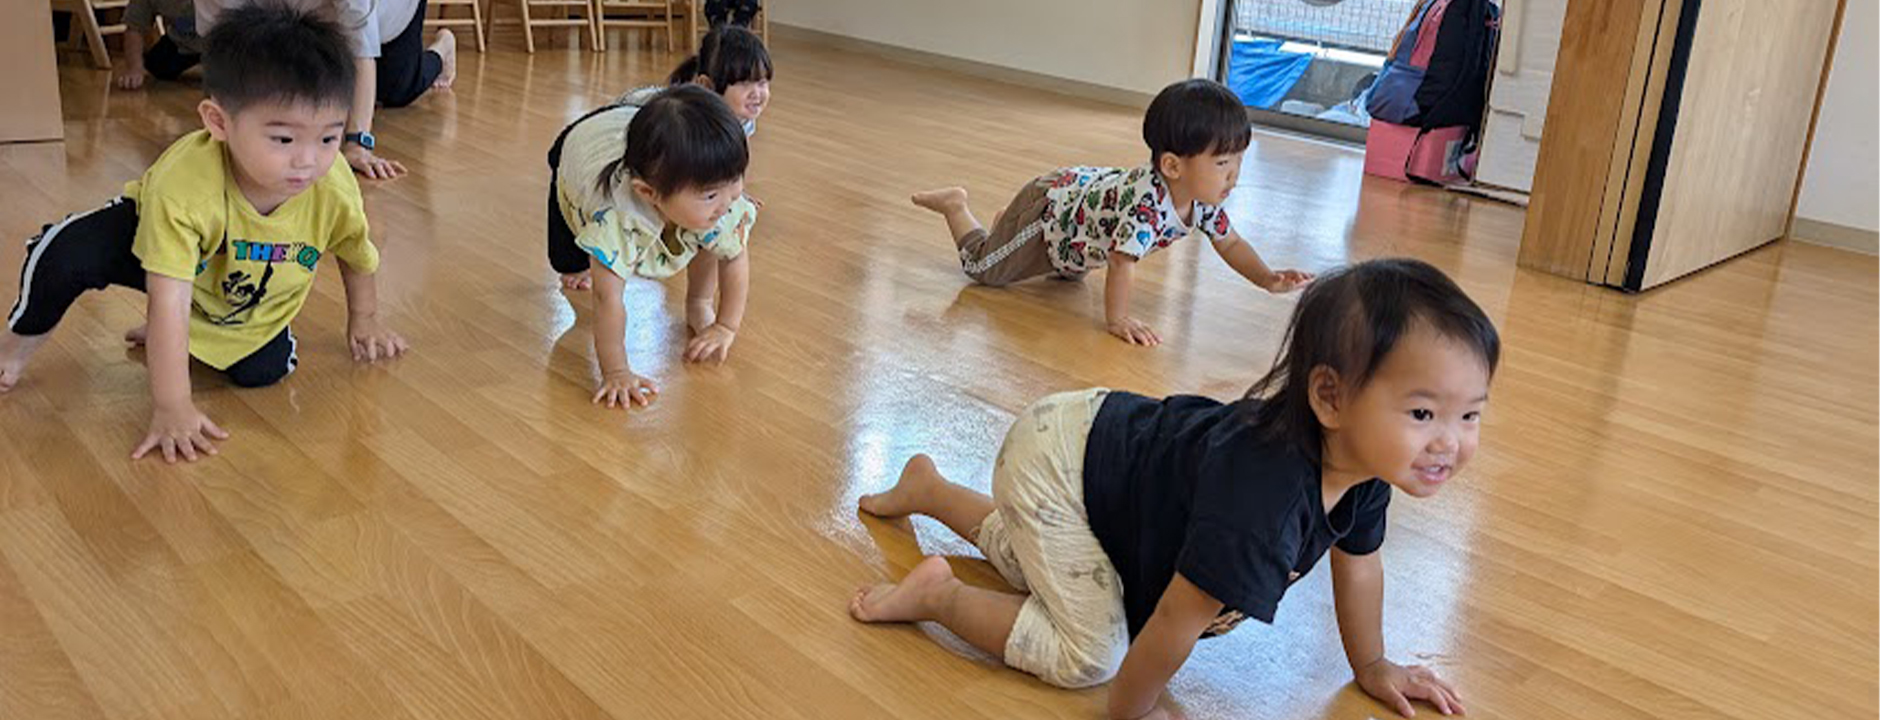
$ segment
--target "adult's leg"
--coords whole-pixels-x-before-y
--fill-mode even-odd
[[[420,0],[417,4],[414,16],[399,35],[382,45],[377,63],[377,99],[387,107],[403,107],[415,101],[429,89],[443,71],[444,59],[440,52],[426,49],[423,44],[423,25],[426,15],[426,1]]]
[[[155,78],[170,81],[178,79],[182,73],[200,63],[201,56],[185,52],[166,34],[162,37],[145,52],[144,58],[146,70]]]

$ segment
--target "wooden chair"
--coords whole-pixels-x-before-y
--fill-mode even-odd
[[[94,66],[103,69],[110,69],[112,64],[109,52],[104,41],[104,36],[122,34],[127,28],[121,21],[121,12],[128,4],[128,0],[50,0],[53,10],[65,11],[73,14],[73,25],[70,32],[81,34],[83,43]],[[120,12],[120,21],[113,24],[101,24],[97,13],[114,10]],[[68,42],[75,46],[81,42],[81,38],[67,37]]]
[[[677,0],[688,4],[686,14],[688,19],[692,50],[696,52],[704,34],[710,29],[703,15],[703,0]],[[758,12],[752,19],[751,28],[767,46],[769,42],[768,31],[768,10],[773,0],[763,0]]]
[[[538,27],[555,27],[586,28],[591,49],[598,49],[599,39],[599,28],[593,0],[512,0],[519,11],[519,21],[524,33],[526,51],[532,54],[536,51],[532,31]],[[486,32],[493,33],[497,20],[496,4],[492,4],[491,11],[486,18]],[[584,17],[576,18],[567,16],[570,9],[579,9]],[[552,11],[561,17],[537,17],[537,11],[546,13]]]
[[[485,31],[480,0],[427,0],[428,7],[436,11],[434,15],[425,20],[426,24],[433,27],[471,27],[473,33],[477,50],[481,53],[486,51]],[[450,9],[454,7],[468,7],[470,11],[469,17],[450,17]]]
[[[669,50],[674,48],[675,15],[672,0],[594,0],[595,6],[594,14],[599,24],[599,37],[598,50],[606,51],[606,33],[609,28],[616,27],[654,29],[664,29],[666,46]]]

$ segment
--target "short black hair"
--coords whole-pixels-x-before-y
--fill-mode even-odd
[[[205,40],[203,85],[209,97],[232,114],[257,103],[309,104],[318,107],[351,107],[355,74],[353,54],[347,36],[334,21],[274,0],[263,0],[230,8],[220,13]]]
[[[724,25],[713,29],[701,40],[698,52],[681,63],[669,76],[668,85],[678,85],[692,82],[698,75],[704,75],[710,80],[713,90],[721,94],[735,84],[773,79],[774,70],[770,56],[761,39],[748,29],[730,25]]]
[[[687,84],[665,89],[637,110],[627,129],[624,156],[608,164],[599,178],[602,192],[611,192],[623,169],[632,178],[645,182],[662,197],[689,187],[707,187],[733,181],[745,174],[749,160],[747,141],[742,125],[719,95],[697,85]]]
[[[1492,378],[1499,361],[1500,340],[1494,325],[1478,305],[1442,271],[1422,261],[1408,258],[1386,258],[1359,263],[1324,274],[1307,287],[1292,314],[1280,352],[1267,374],[1251,387],[1245,397],[1262,401],[1252,406],[1249,418],[1262,438],[1287,444],[1304,457],[1320,463],[1324,432],[1308,400],[1311,371],[1320,366],[1332,368],[1349,387],[1362,389],[1398,342],[1419,323],[1474,350]]]
[[[1243,104],[1233,92],[1219,83],[1204,79],[1190,79],[1166,86],[1152,101],[1144,116],[1142,136],[1151,151],[1151,165],[1158,165],[1163,152],[1186,158],[1205,153],[1224,154],[1244,151],[1251,143],[1251,122]]]

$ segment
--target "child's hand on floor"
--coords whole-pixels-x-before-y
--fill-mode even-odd
[[[1315,277],[1312,273],[1296,270],[1287,269],[1274,271],[1269,279],[1260,286],[1272,294],[1284,294],[1309,284]]]
[[[1108,323],[1108,331],[1112,334],[1133,344],[1147,346],[1158,346],[1161,342],[1160,337],[1145,324],[1130,317],[1121,317]]]
[[[374,362],[381,359],[395,359],[409,350],[409,344],[401,335],[380,326],[375,317],[358,317],[350,320],[348,330],[349,341],[354,361],[359,362]]]
[[[656,398],[658,391],[653,382],[630,371],[607,373],[591,402],[610,408],[641,407],[649,406]]]
[[[698,333],[688,342],[684,355],[685,362],[695,363],[712,362],[720,365],[728,356],[729,351],[736,338],[736,331],[722,324],[714,323]]]
[[[1464,714],[1464,708],[1455,689],[1428,668],[1420,665],[1400,666],[1386,659],[1381,658],[1357,671],[1357,681],[1364,691],[1387,705],[1406,718],[1417,715],[1411,700],[1425,700],[1445,715]]]
[[[132,453],[131,460],[140,459],[153,450],[160,449],[166,462],[174,463],[179,455],[189,462],[197,461],[199,452],[204,456],[219,454],[213,440],[225,440],[230,436],[190,403],[178,408],[158,407],[153,413],[149,432]]]

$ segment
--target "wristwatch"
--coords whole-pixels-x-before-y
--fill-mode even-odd
[[[343,136],[343,142],[355,143],[368,150],[375,149],[376,142],[373,134],[368,131],[363,131],[354,133],[345,133]]]

